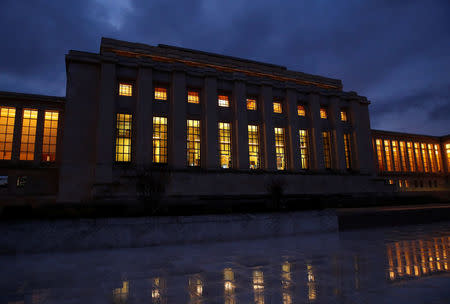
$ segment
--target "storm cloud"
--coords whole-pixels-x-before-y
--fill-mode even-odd
[[[372,128],[437,135],[450,134],[450,2],[444,1],[231,1],[206,0],[178,1],[171,0],[145,1],[106,0],[84,1],[18,1],[2,1],[0,13],[0,30],[2,41],[0,52],[0,90],[65,96],[65,70],[64,55],[71,49],[98,52],[101,36],[155,45],[161,43],[214,52],[287,66],[289,69],[341,79],[345,89],[369,97]]]

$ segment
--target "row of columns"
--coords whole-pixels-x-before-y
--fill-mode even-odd
[[[103,62],[101,68],[100,95],[98,109],[97,137],[107,138],[101,142],[112,144],[97,146],[96,182],[111,182],[114,158],[115,114],[115,98],[116,90],[112,89],[116,82],[115,63]],[[153,85],[152,68],[142,63],[138,69],[136,97],[135,124],[135,162],[138,167],[144,167],[152,163],[152,117]],[[176,169],[186,168],[186,114],[187,102],[186,75],[182,67],[172,72],[171,95],[172,99],[169,103],[168,136],[168,159],[171,166]],[[218,145],[217,80],[213,72],[204,78],[204,86],[201,103],[202,110],[201,119],[201,168],[214,169],[219,167]],[[232,151],[234,168],[249,169],[249,161],[246,98],[246,87],[244,79],[236,79],[233,86],[232,107]],[[276,170],[276,157],[274,127],[272,88],[270,84],[261,84],[260,92],[262,120],[259,128],[264,140],[260,140],[260,158],[263,169],[271,171]],[[286,105],[283,110],[287,112],[287,128],[285,125],[285,150],[289,170],[301,171],[298,133],[299,127],[297,109],[297,91],[289,88],[286,91]],[[308,96],[310,124],[309,128],[310,168],[316,170],[324,170],[321,118],[320,119],[320,94],[313,93]],[[338,97],[332,97],[329,103],[329,117],[333,134],[333,168],[340,170],[346,169],[342,127],[338,123],[340,119],[340,106]],[[363,137],[368,137],[369,133],[359,132],[359,121],[360,113],[359,102],[353,101],[349,110],[353,125],[352,142],[352,162],[354,169],[364,169],[356,155],[360,155],[358,142],[364,142]]]

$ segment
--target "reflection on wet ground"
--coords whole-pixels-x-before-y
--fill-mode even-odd
[[[450,249],[450,223],[435,224],[353,231],[271,239],[222,243],[206,243],[187,246],[166,246],[146,248],[105,250],[69,253],[56,253],[10,256],[0,256],[0,268],[2,272],[0,283],[0,304],[27,303],[221,303],[229,304],[244,303],[287,303],[447,303],[450,298],[450,283],[448,254]]]

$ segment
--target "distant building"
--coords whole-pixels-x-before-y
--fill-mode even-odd
[[[398,190],[449,190],[449,173],[450,139],[370,130],[369,101],[353,92],[344,92],[340,80],[291,71],[281,66],[165,45],[152,46],[103,38],[99,54],[71,50],[66,56],[67,85],[65,97],[51,97],[4,92],[0,93],[0,182],[8,179],[2,195],[51,195],[46,198],[62,202],[121,199],[135,199],[140,176],[151,174],[156,182],[161,178],[165,184],[165,199],[172,200],[230,197],[248,197],[266,195],[272,183],[281,183],[285,194],[294,196],[313,195],[387,193]],[[397,187],[386,185],[385,180]],[[160,177],[167,172],[168,178]]]

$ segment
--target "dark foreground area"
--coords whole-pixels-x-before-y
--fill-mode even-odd
[[[396,226],[336,232],[311,233],[289,237],[265,238],[226,242],[209,242],[179,245],[53,253],[8,255],[0,256],[0,304],[23,303],[196,303],[284,303],[448,303],[450,279],[450,221],[425,225]],[[189,230],[178,233],[190,234]],[[124,236],[117,235],[118,240]]]
[[[247,214],[270,213],[289,212],[332,209],[344,209],[353,208],[362,209],[374,207],[380,207],[414,205],[427,206],[439,204],[450,206],[450,192],[396,193],[385,195],[381,194],[359,195],[314,195],[290,196],[274,191],[272,195],[250,196],[222,196],[218,197],[202,196],[189,198],[183,197],[168,200],[100,201],[72,204],[38,202],[24,198],[20,204],[3,202],[0,206],[0,220],[29,219],[60,219],[130,217],[163,216],[182,216],[224,214]]]

